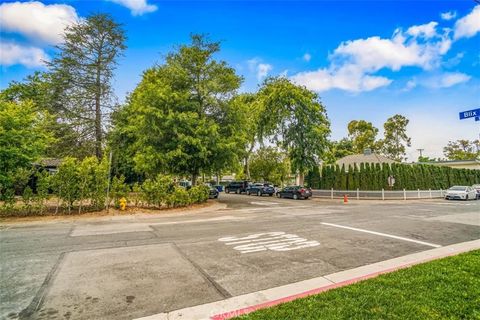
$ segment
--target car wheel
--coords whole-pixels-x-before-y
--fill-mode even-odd
[[[257,195],[257,196],[261,196],[262,195],[260,190],[259,192],[258,190]]]
[[[298,198],[299,198],[297,194],[294,194],[293,197],[294,200],[298,200]]]
[[[270,197],[274,195],[273,194],[269,194]]]

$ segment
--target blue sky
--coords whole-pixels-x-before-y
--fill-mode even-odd
[[[5,88],[11,80],[20,80],[34,71],[43,69],[41,61],[53,55],[52,45],[61,41],[59,34],[65,24],[92,13],[107,12],[124,25],[128,37],[126,54],[120,61],[115,81],[115,90],[121,102],[139,81],[143,70],[162,62],[162,56],[178,44],[187,43],[191,33],[208,33],[212,39],[222,41],[222,50],[218,57],[227,61],[245,78],[241,91],[255,91],[266,75],[284,75],[320,94],[332,124],[332,138],[339,139],[346,135],[346,125],[352,119],[364,119],[372,122],[380,129],[387,118],[397,113],[405,115],[411,120],[407,131],[412,138],[412,146],[407,152],[411,161],[418,156],[417,148],[425,149],[424,154],[433,157],[442,156],[442,147],[450,140],[479,138],[480,123],[473,120],[458,120],[458,112],[480,107],[480,6],[473,1],[293,1],[173,1],[119,0],[79,1],[65,1],[20,2],[2,1],[0,5],[1,27],[1,87]]]

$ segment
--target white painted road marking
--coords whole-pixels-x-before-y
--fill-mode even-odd
[[[328,223],[321,223],[321,224],[334,227],[346,229],[361,232],[377,235],[395,239],[400,240],[411,242],[424,245],[429,246],[436,248],[443,247],[440,245],[434,244],[426,242],[416,240],[398,236],[382,233],[368,230],[351,227]]]
[[[261,201],[255,202],[257,201],[254,201],[250,202],[250,204],[257,205],[267,206],[272,205],[276,205],[280,204],[277,202]]]
[[[284,232],[270,232],[266,233],[253,234],[245,237],[226,237],[218,239],[218,241],[223,242],[227,245],[232,245],[234,250],[240,251],[242,254],[269,250],[276,251],[288,251],[311,247],[318,246],[320,242],[314,241],[310,241],[293,234],[287,234]]]

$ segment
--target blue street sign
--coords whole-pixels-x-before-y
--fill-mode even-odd
[[[475,109],[467,111],[460,112],[459,114],[459,118],[462,119],[470,118],[475,117],[475,118],[480,117],[480,107],[479,109]],[[478,121],[477,119],[476,121]]]
[[[475,121],[480,121],[480,117],[475,117]]]

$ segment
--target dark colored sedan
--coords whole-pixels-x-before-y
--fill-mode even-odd
[[[260,183],[256,183],[252,185],[247,189],[247,194],[249,195],[253,194],[259,196],[266,194],[270,196],[272,196],[275,194],[275,190],[273,186],[269,184]]]
[[[277,192],[277,197],[282,198],[291,198],[296,200],[299,199],[307,199],[312,196],[312,192],[310,188],[308,188],[301,186],[288,186]]]
[[[211,199],[216,198],[214,199],[218,198],[219,194],[218,190],[215,188],[210,186],[209,194],[209,198]]]

